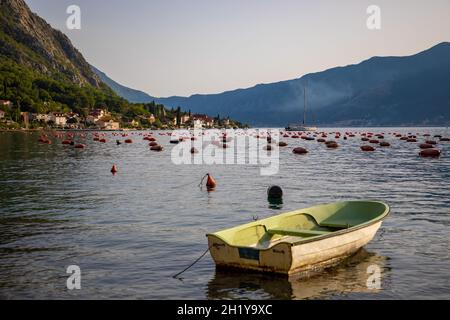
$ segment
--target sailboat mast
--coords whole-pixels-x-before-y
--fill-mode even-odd
[[[304,87],[304,110],[303,121],[303,125],[307,124],[306,123],[306,102],[307,104],[306,97],[306,84]]]

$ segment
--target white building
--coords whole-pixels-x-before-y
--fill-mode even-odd
[[[56,126],[65,127],[66,123],[67,123],[67,119],[64,113],[53,113],[53,112],[49,114],[50,118],[50,121],[53,121]]]

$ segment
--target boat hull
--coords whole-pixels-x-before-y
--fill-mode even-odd
[[[274,245],[267,249],[253,248],[247,248],[232,246],[223,241],[219,238],[211,234],[208,235],[208,241],[211,255],[213,259],[218,267],[223,267],[247,269],[264,272],[269,272],[290,275],[303,273],[308,274],[333,266],[355,253],[361,248],[371,241],[383,222],[378,220],[378,222],[359,228],[339,231],[324,238],[296,244],[284,242]]]

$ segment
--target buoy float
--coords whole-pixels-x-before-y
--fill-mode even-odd
[[[84,149],[85,147],[85,145],[83,144],[76,144],[74,147],[74,148],[79,149]]]
[[[326,140],[322,138],[320,138],[316,140],[318,141],[316,142],[322,143],[326,142]]]
[[[70,145],[71,141],[69,140],[63,140],[62,143],[64,145]]]
[[[442,137],[441,136],[440,141],[445,142],[449,142],[450,140],[450,138]]]
[[[295,154],[307,154],[308,152],[305,148],[299,147],[295,147],[297,148],[294,148],[292,152]]]
[[[423,157],[439,157],[441,153],[440,150],[436,149],[425,149],[421,151],[420,151],[419,155]]]
[[[216,182],[214,178],[208,173],[207,175],[207,179],[206,186],[207,188],[212,189],[216,187]]]
[[[373,139],[368,141],[370,142],[369,143],[375,144],[379,144],[379,140]]]
[[[122,142],[119,141],[121,140],[116,140],[116,144],[119,145],[123,144],[122,143]]]
[[[419,147],[421,149],[432,149],[434,146],[432,144],[424,143],[422,144],[420,144]]]
[[[193,146],[190,150],[190,153],[193,154],[200,152],[194,147]]]
[[[375,151],[375,148],[369,145],[364,145],[360,147],[362,151],[371,152]]]
[[[338,148],[338,144],[334,141],[329,141],[325,142],[325,143],[328,149],[329,148]]]
[[[99,140],[99,142],[104,143],[106,143],[106,139],[103,138]]]
[[[269,144],[265,146],[264,149],[264,150],[271,151],[272,150],[272,146]]]
[[[149,143],[149,145],[150,147],[158,145],[159,144],[155,141],[153,141]]]
[[[163,147],[160,145],[156,145],[154,146],[153,146],[149,149],[152,151],[159,151],[157,152],[163,151]]]
[[[111,173],[114,174],[115,174],[119,171],[118,170],[116,165],[113,165],[111,169]]]
[[[134,142],[131,140],[133,139],[126,139],[124,142],[129,144]]]
[[[432,140],[426,140],[425,143],[428,144],[435,145],[438,143],[436,141]]]
[[[380,146],[383,147],[389,147],[390,145],[390,143],[388,142],[382,141],[384,142],[380,142]]]
[[[415,138],[409,138],[405,141],[410,142],[417,142],[417,139]]]
[[[369,141],[370,139],[366,137],[361,138],[362,141]]]
[[[282,141],[281,141],[277,144],[281,147],[284,147],[288,145],[286,142]]]

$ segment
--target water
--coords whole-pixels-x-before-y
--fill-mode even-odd
[[[280,172],[274,176],[260,176],[258,166],[227,166],[173,165],[170,160],[169,137],[154,136],[167,148],[162,152],[149,152],[146,142],[135,132],[133,144],[117,146],[109,133],[107,144],[95,143],[88,133],[87,148],[81,151],[62,145],[55,138],[52,145],[37,144],[37,133],[0,133],[0,298],[7,299],[101,299],[333,299],[450,298],[450,184],[450,142],[439,143],[443,153],[439,159],[418,158],[418,145],[385,135],[392,146],[372,153],[361,153],[359,136],[340,142],[340,149],[328,150],[320,143],[298,139],[284,139],[290,144],[280,152]],[[372,242],[345,263],[308,279],[289,279],[254,273],[226,273],[217,271],[209,254],[177,280],[171,277],[198,257],[207,247],[205,234],[250,221],[256,216],[262,218],[283,212],[322,203],[350,199],[378,199],[390,204],[392,212]],[[374,129],[353,129],[358,131],[449,134],[444,128],[378,128]],[[70,265],[79,265],[82,273],[81,290],[68,291],[66,287],[66,268]],[[373,264],[381,267],[382,285],[380,290],[367,290],[367,267]],[[274,183],[283,187],[284,197],[282,207],[269,205],[266,198],[266,188]],[[211,172],[218,182],[217,190],[209,193],[196,187],[205,172]],[[294,146],[305,146],[310,152],[307,156],[290,153]],[[111,164],[117,164],[120,172],[113,177],[110,172]]]

